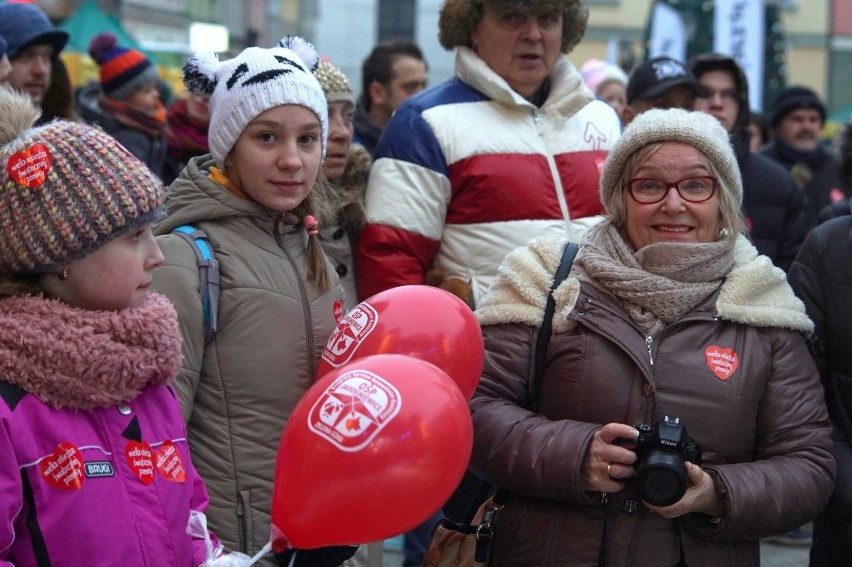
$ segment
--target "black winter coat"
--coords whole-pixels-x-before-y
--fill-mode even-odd
[[[839,163],[833,155],[826,150],[822,149],[822,160],[819,166],[810,168],[811,178],[803,188],[806,200],[806,212],[809,224],[808,230],[817,225],[820,211],[825,207],[846,197],[840,177]],[[784,158],[776,143],[771,142],[759,150],[762,155],[773,160],[789,171],[797,164]]]
[[[768,256],[775,265],[786,271],[792,263],[807,233],[808,225],[805,213],[805,200],[803,194],[792,177],[780,165],[757,153],[749,153],[742,164],[742,175],[744,188],[743,211],[752,241],[760,254]]]
[[[829,505],[815,523],[814,546],[811,567],[846,565],[852,553],[852,442],[852,331],[852,216],[847,215],[825,222],[809,234],[788,274],[790,283],[797,295],[804,301],[808,314],[815,324],[815,330],[810,342],[811,350],[821,376],[830,417],[835,427],[834,446],[837,469],[836,487]]]

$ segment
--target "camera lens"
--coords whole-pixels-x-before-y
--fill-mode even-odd
[[[678,455],[670,452],[662,451],[652,451],[640,465],[637,478],[639,493],[642,499],[655,506],[667,506],[673,504],[682,498],[687,488],[688,480],[686,470],[683,459]]]

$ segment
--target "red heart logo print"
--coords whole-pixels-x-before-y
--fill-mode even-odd
[[[32,145],[24,151],[17,152],[10,157],[7,162],[7,171],[12,179],[16,182],[26,187],[32,188],[36,188],[40,186],[45,182],[52,163],[51,155],[49,149],[43,144],[37,143]]]
[[[82,473],[83,461],[82,456],[77,447],[67,442],[62,442],[56,448],[52,454],[42,459],[39,463],[39,469],[42,476],[49,484],[57,488],[68,490],[78,490],[82,488],[84,478]]]
[[[738,367],[738,357],[735,351],[729,348],[722,348],[712,344],[705,349],[705,359],[709,369],[721,380],[725,380],[731,376]]]
[[[153,454],[152,450],[149,444],[145,442],[131,441],[126,445],[126,458],[129,465],[135,476],[146,485],[150,485],[153,481],[154,477]]]
[[[186,471],[183,464],[181,455],[173,442],[169,440],[164,442],[160,448],[154,454],[156,468],[159,473],[168,480],[179,483],[184,483],[186,478]]]

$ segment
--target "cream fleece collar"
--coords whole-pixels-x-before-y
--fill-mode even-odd
[[[773,266],[768,257],[758,255],[754,246],[742,235],[736,242],[734,252],[734,266],[721,287],[716,304],[717,315],[724,320],[761,327],[779,327],[807,333],[813,332],[813,324],[807,316],[804,305],[795,295],[787,282],[783,271]],[[531,241],[527,247],[513,251],[506,258],[492,287],[475,312],[481,325],[508,323],[520,323],[538,327],[542,321],[546,300],[553,277],[560,261],[565,240],[557,238],[542,238]],[[580,292],[580,282],[572,275],[555,291],[556,309],[554,317],[554,332],[563,332],[573,325],[566,317],[574,307]]]

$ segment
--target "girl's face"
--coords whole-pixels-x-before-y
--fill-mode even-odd
[[[321,163],[322,149],[322,126],[318,117],[310,110],[300,105],[282,105],[268,110],[256,117],[241,134],[225,161],[225,172],[231,182],[251,199],[269,209],[280,212],[293,210],[308,196],[317,177]]]
[[[129,105],[143,109],[153,111],[157,109],[159,100],[159,92],[157,88],[157,83],[152,81],[136,90],[124,101]]]
[[[154,269],[162,264],[164,259],[156,240],[152,233],[150,224],[146,224],[134,231],[115,238],[94,252],[68,265],[67,279],[60,280],[54,276],[44,276],[42,286],[47,293],[74,307],[91,310],[117,311],[141,305],[147,297]]]

